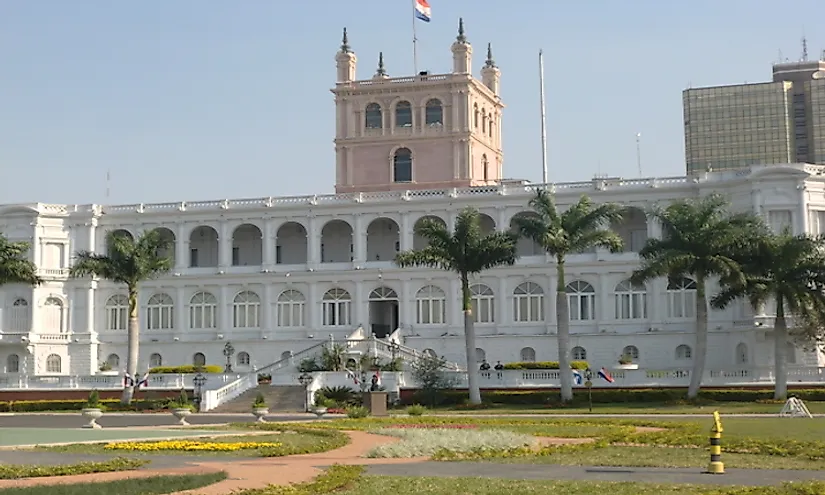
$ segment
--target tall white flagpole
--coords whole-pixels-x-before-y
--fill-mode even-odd
[[[546,141],[546,122],[545,99],[544,71],[543,56],[543,51],[540,49],[539,54],[540,90],[540,98],[541,130],[542,163],[543,171],[542,180],[543,184],[548,184],[547,146]]]
[[[413,40],[412,38],[413,46],[414,68],[414,76],[418,74],[418,66],[417,45],[416,22],[416,0],[412,0],[412,28]]]

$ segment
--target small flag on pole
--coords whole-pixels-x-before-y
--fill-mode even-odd
[[[144,387],[148,386],[149,382],[149,372],[147,371],[142,377],[140,381],[138,382],[136,387],[139,388],[143,386]]]
[[[576,369],[575,369],[573,370],[572,371],[574,380],[576,385],[581,385],[583,380],[583,377],[580,371]]]
[[[415,0],[415,12],[416,18],[425,22],[431,22],[431,9],[429,4],[427,0]]]
[[[614,383],[614,379],[610,373],[605,368],[601,368],[598,373],[598,376],[610,383]]]

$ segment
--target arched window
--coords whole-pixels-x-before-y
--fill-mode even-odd
[[[250,366],[251,361],[249,353],[245,352],[241,352],[237,354],[236,360],[236,364],[239,366]]]
[[[48,297],[44,303],[44,325],[50,332],[62,333],[66,331],[66,327],[64,319],[64,307],[62,301],[55,297]]]
[[[233,324],[234,328],[258,328],[260,325],[260,314],[261,300],[257,293],[250,291],[242,291],[235,296],[233,303]]]
[[[190,312],[189,327],[192,329],[208,329],[217,327],[217,300],[213,294],[201,291],[195,294],[190,301]]]
[[[382,110],[380,105],[376,103],[371,103],[366,107],[365,114],[365,127],[368,129],[379,129],[383,127],[383,119]]]
[[[6,373],[20,373],[20,362],[18,354],[11,354],[7,357],[6,368]]]
[[[492,138],[494,133],[494,125],[495,121],[494,120],[493,115],[491,112],[490,117],[488,124],[488,135],[491,139]]]
[[[474,115],[473,119],[474,123],[474,128],[478,129],[479,125],[479,120],[480,114],[479,109],[477,104],[474,104]]]
[[[9,323],[11,330],[19,332],[29,332],[31,329],[31,319],[29,304],[27,300],[23,298],[16,298],[13,303],[10,314],[10,319]]]
[[[431,126],[443,125],[443,107],[441,101],[437,99],[431,99],[426,103],[425,112],[425,121],[426,125]]]
[[[300,291],[290,289],[283,292],[279,295],[276,306],[277,318],[277,325],[280,327],[304,327],[305,297]]]
[[[396,105],[395,112],[396,127],[412,127],[413,120],[411,104],[407,101],[401,101]]]
[[[489,181],[489,162],[486,154],[484,154],[483,153],[481,162],[482,166],[483,180],[485,181]]]
[[[202,367],[206,365],[206,358],[204,354],[200,352],[198,352],[193,355],[193,365],[198,367]]]
[[[685,278],[674,280],[669,280],[667,288],[668,314],[669,318],[695,318],[696,296],[696,284],[692,279]]]
[[[586,349],[580,346],[577,346],[572,348],[572,359],[574,360],[583,361],[587,359],[587,354]]]
[[[565,290],[567,294],[570,317],[570,321],[586,321],[595,320],[596,316],[595,310],[596,304],[595,300],[596,296],[595,290],[592,285],[584,281],[578,280],[567,284]]]
[[[675,360],[688,360],[692,359],[692,350],[690,346],[682,344],[676,347],[675,352]]]
[[[544,321],[544,294],[543,290],[538,284],[531,282],[524,282],[516,287],[514,291],[514,314],[514,321],[519,322],[537,322]]]
[[[424,349],[423,354],[428,357],[432,358],[436,358],[437,357],[437,353],[432,349],[428,348],[426,349]]]
[[[324,294],[322,302],[323,312],[323,325],[328,326],[346,326],[350,325],[351,296],[347,291],[339,288],[332,288]]]
[[[60,356],[56,354],[52,354],[47,357],[46,364],[46,373],[62,373],[62,360]]]
[[[495,297],[493,291],[489,286],[482,284],[476,284],[470,287],[471,297],[471,307],[475,323],[495,323]]]
[[[393,157],[393,182],[412,182],[412,173],[413,159],[411,150],[407,148],[401,148],[396,150]]]
[[[482,133],[486,133],[487,125],[487,116],[486,109],[482,109],[482,116],[481,120],[482,124]]]
[[[475,349],[476,361],[478,363],[480,363],[486,360],[486,352],[481,348],[477,348]]]
[[[631,357],[634,361],[639,359],[639,352],[638,347],[631,345],[625,347],[622,351],[622,357]]]
[[[536,354],[535,350],[531,347],[526,347],[521,349],[520,356],[522,362],[536,362]]]
[[[108,299],[105,305],[106,319],[106,329],[120,331],[127,329],[128,319],[128,297],[125,295],[120,294],[112,296]]]
[[[736,348],[736,352],[735,357],[736,364],[741,365],[748,364],[749,360],[749,356],[748,347],[745,343],[739,343]]]
[[[106,364],[108,364],[111,368],[115,369],[119,367],[120,365],[120,359],[118,355],[116,354],[109,354],[106,360]]]
[[[444,291],[438,287],[430,285],[421,288],[416,294],[417,316],[417,320],[418,324],[427,325],[440,325],[446,323],[446,296]]]
[[[157,367],[161,367],[163,362],[162,357],[159,353],[154,353],[150,355],[149,362],[149,366],[150,368]]]
[[[151,330],[170,329],[174,328],[174,313],[173,315],[174,304],[172,298],[166,294],[156,294],[150,297],[147,304],[147,328]]]
[[[631,319],[640,319],[647,318],[646,295],[646,287],[642,284],[632,284],[628,279],[619,283],[615,289],[615,315],[616,319],[624,320]]]

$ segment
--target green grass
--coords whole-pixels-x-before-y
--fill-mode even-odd
[[[594,404],[592,414],[711,414],[715,409],[724,414],[777,414],[781,411],[783,404],[740,402],[717,402],[704,405],[682,405],[662,403],[641,402],[637,403]],[[587,406],[551,407],[544,407],[536,405],[493,405],[487,408],[469,410],[458,407],[443,407],[432,409],[432,413],[467,414],[542,414],[553,415],[586,414],[590,412]],[[811,401],[805,403],[812,414],[825,414],[825,402],[815,402]],[[403,414],[401,409],[396,413]]]
[[[74,475],[122,471],[133,470],[145,465],[148,461],[137,459],[133,459],[118,457],[106,461],[56,465],[33,466],[27,465],[0,464],[0,479],[12,479]]]
[[[151,495],[169,494],[180,491],[196,489],[213,484],[226,479],[226,472],[195,475],[163,476],[127,479],[108,482],[49,485],[0,489],[0,495]]]

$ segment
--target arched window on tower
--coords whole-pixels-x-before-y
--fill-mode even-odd
[[[483,180],[485,181],[489,181],[489,162],[486,154],[482,154],[482,166]]]
[[[411,151],[407,148],[401,148],[395,151],[393,158],[393,182],[412,182],[412,170],[413,160]]]
[[[412,127],[412,121],[413,121],[411,104],[407,101],[401,101],[396,105],[395,110],[395,117],[396,127]]]
[[[474,128],[478,128],[479,124],[479,112],[478,105],[474,103]]]
[[[379,129],[383,127],[382,111],[381,106],[377,103],[371,103],[366,107],[365,114],[365,127],[368,129]]]
[[[425,114],[425,122],[427,126],[436,126],[443,125],[443,107],[441,101],[437,99],[431,99],[426,103]]]
[[[482,109],[482,115],[481,120],[482,124],[481,125],[482,129],[482,133],[486,133],[487,127],[487,116],[486,109]]]

